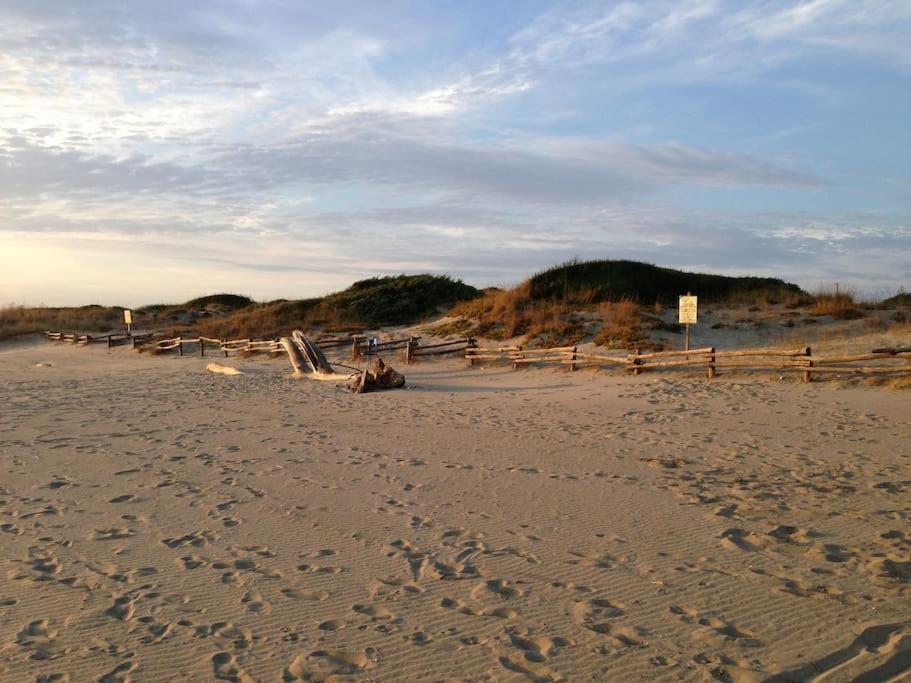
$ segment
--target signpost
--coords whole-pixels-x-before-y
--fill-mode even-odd
[[[124,321],[126,325],[127,329],[127,334],[131,336],[131,327],[133,322],[132,315],[132,311],[129,309],[124,309],[123,313],[124,315]]]
[[[697,324],[698,297],[688,293],[684,296],[679,296],[678,307],[678,322],[685,325],[685,350],[689,351],[689,346],[690,324]]]

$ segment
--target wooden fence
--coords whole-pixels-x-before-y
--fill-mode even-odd
[[[375,348],[383,353],[403,349],[405,362],[410,364],[417,358],[462,353],[471,365],[481,361],[509,361],[515,367],[552,364],[567,366],[570,372],[582,367],[620,367],[637,376],[645,371],[672,368],[703,368],[710,380],[722,370],[780,370],[801,372],[804,383],[811,381],[813,376],[820,373],[855,374],[888,374],[911,373],[911,347],[873,349],[868,353],[820,356],[812,354],[810,347],[794,349],[765,348],[724,350],[708,347],[683,351],[666,351],[642,353],[623,350],[591,351],[569,346],[540,349],[528,349],[520,346],[478,347],[475,338],[464,338],[422,345],[419,335],[379,342]],[[195,347],[200,356],[205,356],[207,345],[227,356],[232,353],[261,353],[278,354],[285,351],[277,339],[262,340],[244,339],[229,340],[203,337],[155,339],[152,334],[130,335],[123,333],[100,335],[84,335],[47,331],[46,335],[49,340],[85,345],[104,342],[109,347],[131,343],[135,349],[148,346],[157,351],[176,350],[182,357],[185,346]],[[314,342],[323,350],[351,346],[352,357],[357,358],[368,350],[365,336],[319,338]]]
[[[484,348],[466,348],[465,357],[472,366],[479,361],[507,361],[513,363],[514,368],[531,364],[552,364],[567,365],[570,371],[582,367],[620,367],[636,375],[648,370],[672,368],[703,368],[710,380],[721,370],[731,369],[746,370],[783,370],[800,372],[804,382],[810,382],[816,373],[864,374],[882,374],[911,373],[911,348],[875,349],[868,353],[845,355],[813,356],[810,347],[791,349],[763,348],[719,351],[712,347],[679,351],[668,351],[644,353],[609,352],[599,353],[580,351],[578,347],[559,347],[548,349],[525,349],[515,346]]]
[[[195,350],[201,358],[205,356],[207,348],[221,352],[226,358],[232,353],[261,353],[276,354],[285,352],[278,339],[256,340],[247,338],[233,340],[201,337],[154,338],[152,334],[130,335],[123,333],[97,336],[69,334],[47,331],[45,336],[54,341],[65,341],[83,345],[93,343],[107,342],[108,347],[129,343],[135,348],[149,348],[155,351],[165,351],[176,350],[179,356],[185,355],[185,346]],[[380,352],[403,350],[405,361],[410,364],[417,358],[465,352],[469,348],[476,345],[475,339],[465,338],[425,345],[420,344],[421,336],[406,337],[379,342],[375,348]],[[314,340],[322,350],[351,346],[352,357],[356,359],[367,352],[367,338],[363,336],[346,337],[325,337]]]

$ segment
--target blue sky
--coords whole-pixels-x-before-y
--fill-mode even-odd
[[[682,268],[781,276],[811,288],[837,281],[872,296],[911,288],[911,7],[907,1],[817,0],[802,2],[284,2],[0,2],[0,301],[47,304],[172,302],[213,291],[237,291],[262,299],[319,295],[369,275],[404,272],[445,272],[479,285],[514,283],[536,270],[569,258],[632,258]]]

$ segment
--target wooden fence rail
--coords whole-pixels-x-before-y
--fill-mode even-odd
[[[804,382],[811,382],[814,374],[911,374],[911,347],[881,348],[864,353],[851,354],[813,355],[809,347],[793,349],[767,348],[724,350],[708,347],[683,351],[633,352],[622,350],[580,350],[578,346],[567,346],[544,349],[530,349],[515,345],[478,347],[474,338],[461,338],[421,345],[419,336],[382,341],[374,348],[385,352],[403,349],[405,362],[412,363],[416,358],[462,353],[471,366],[480,361],[503,361],[512,363],[513,367],[550,364],[567,367],[571,371],[583,367],[620,367],[637,376],[645,371],[679,368],[703,368],[710,380],[721,370],[787,370],[801,373]],[[148,346],[157,351],[175,350],[182,356],[186,345],[197,347],[200,357],[205,355],[207,344],[228,356],[231,352],[281,354],[283,349],[278,339],[256,340],[247,338],[230,340],[205,337],[185,338],[155,338],[152,334],[130,335],[123,333],[93,335],[45,331],[49,340],[78,344],[105,343],[110,347],[130,343],[136,348]],[[322,349],[336,348],[351,345],[353,355],[367,351],[365,336],[354,336],[346,338],[331,337],[317,340]]]
[[[876,349],[868,353],[814,356],[810,348],[792,349],[758,348],[720,351],[712,347],[688,350],[641,353],[637,351],[623,356],[579,351],[577,347],[561,347],[549,349],[524,349],[514,346],[466,349],[465,356],[471,366],[480,361],[510,361],[515,368],[532,364],[553,364],[568,365],[570,370],[581,367],[621,366],[636,376],[646,370],[673,368],[704,368],[710,380],[722,369],[758,370],[789,370],[802,373],[803,382],[811,382],[814,373],[869,374],[911,373],[911,348],[887,349]],[[879,361],[878,365],[850,365],[867,361]],[[885,361],[902,361],[899,363],[881,364]]]

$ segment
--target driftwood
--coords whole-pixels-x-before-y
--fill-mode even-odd
[[[325,355],[319,347],[304,336],[300,330],[294,330],[292,334],[292,340],[306,359],[312,371],[327,374],[334,374],[335,372],[328,361]]]
[[[368,368],[359,374],[352,377],[349,383],[350,390],[355,393],[365,393],[373,390],[399,388],[405,386],[405,377],[384,363],[382,359],[376,356],[368,364]]]
[[[288,354],[293,371],[293,376],[298,377],[303,376],[312,372],[308,362],[296,344],[289,337],[281,337],[280,344]]]

